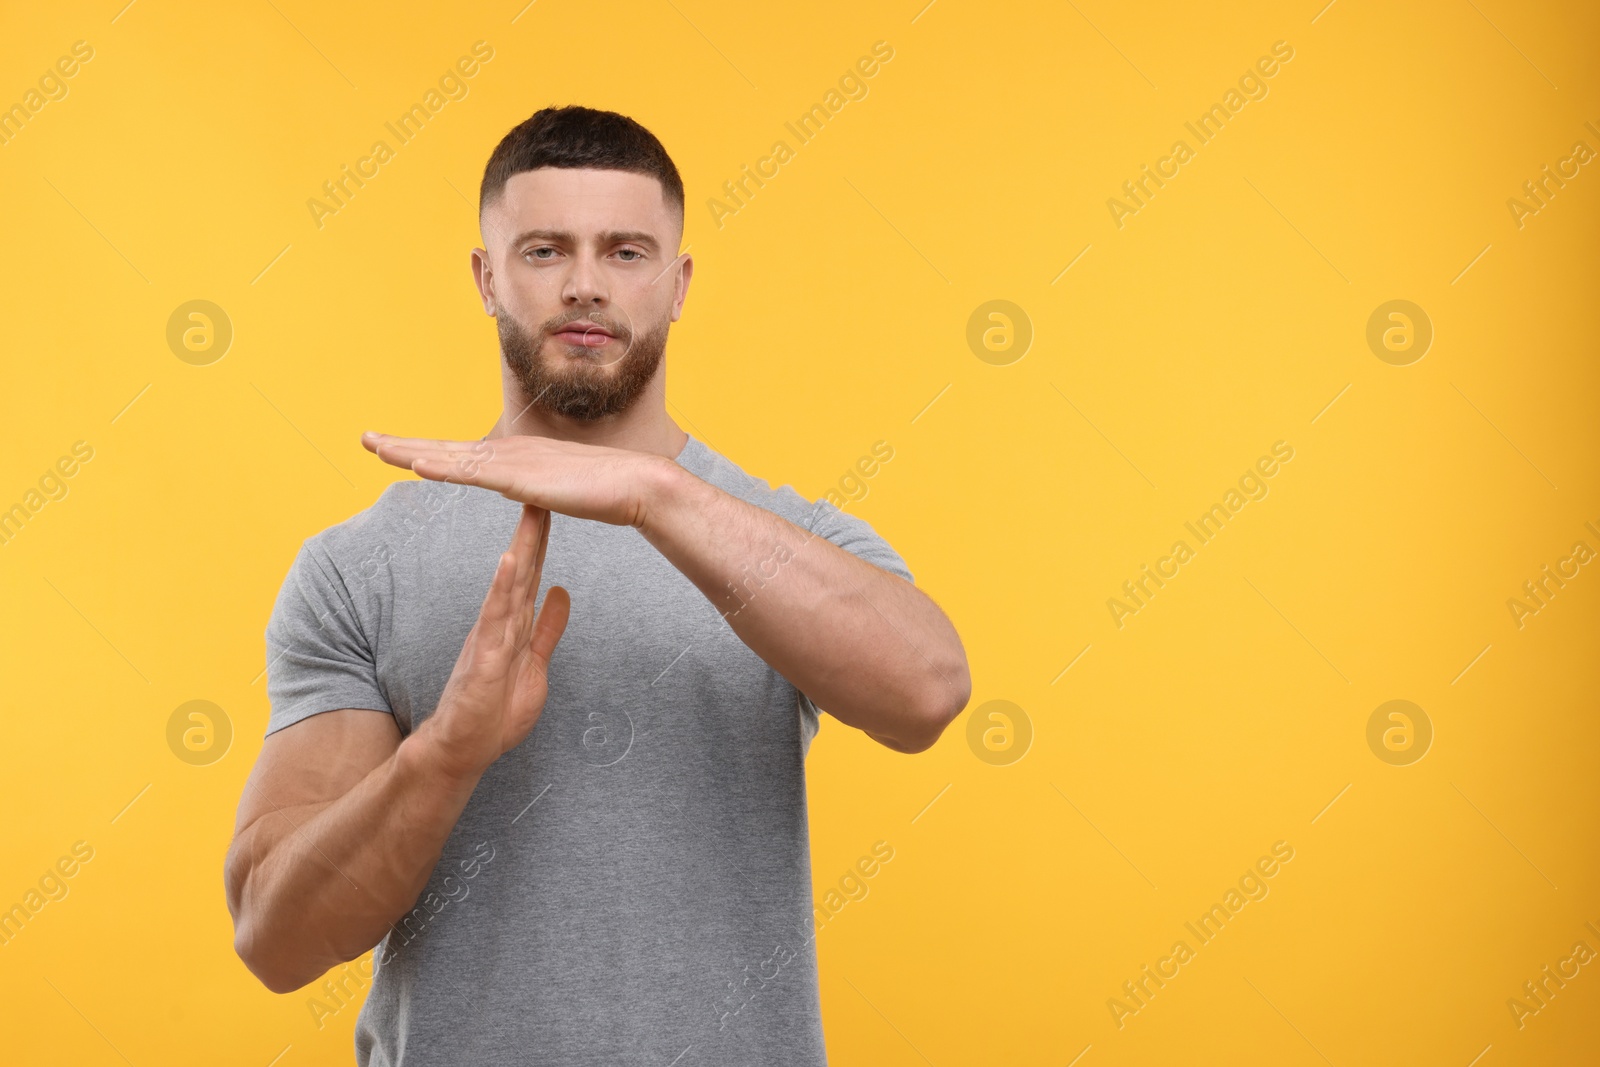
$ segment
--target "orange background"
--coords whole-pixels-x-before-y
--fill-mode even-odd
[[[541,105],[581,103],[631,114],[662,138],[685,177],[694,283],[669,349],[671,415],[750,472],[820,497],[882,440],[895,450],[851,505],[897,548],[964,635],[976,679],[972,708],[929,753],[904,758],[827,721],[809,756],[814,878],[820,896],[881,840],[895,856],[818,935],[826,1032],[835,1064],[1567,1064],[1593,1057],[1600,1029],[1600,968],[1592,961],[1521,1025],[1507,1002],[1583,943],[1600,952],[1595,706],[1600,576],[1590,562],[1519,626],[1507,602],[1582,542],[1600,551],[1595,336],[1600,171],[1589,161],[1531,215],[1507,204],[1582,143],[1600,151],[1593,6],[1484,0],[1419,4],[976,4],[483,4],[419,10],[282,1],[234,6],[114,1],[13,7],[0,40],[0,105],[20,101],[78,40],[94,52],[0,149],[4,204],[0,504],[29,514],[0,550],[6,740],[0,748],[0,908],[21,901],[79,840],[94,854],[0,951],[5,1061],[80,1064],[350,1063],[354,1004],[318,1028],[305,992],[272,996],[234,958],[220,875],[238,796],[267,722],[262,628],[300,540],[366,507],[396,474],[359,448],[360,431],[477,437],[496,417],[498,348],[468,273],[480,171],[497,139]],[[306,205],[479,40],[494,57],[320,229]],[[221,359],[184,362],[167,343],[168,318],[196,298],[221,307],[234,335]],[[1209,944],[1186,931],[1280,840],[1294,853]],[[213,701],[234,733],[196,765],[168,744],[168,720],[189,700]],[[1185,530],[1281,440],[1294,453],[1205,545]],[[881,40],[894,52],[807,144],[785,130]],[[1281,41],[1293,54],[1205,145],[1186,130]],[[1368,318],[1393,299],[1412,302],[1433,332],[1426,351],[1369,348]],[[1107,603],[1183,538],[1194,555],[1119,628]],[[781,138],[793,156],[731,216],[707,204]],[[1193,155],[1131,215],[1107,206],[1182,138]],[[1136,1013],[1123,988],[1182,940],[1194,954]],[[1368,719],[1391,699],[1416,705],[1406,736],[1368,746]],[[39,481],[80,440],[94,451],[45,501]]]

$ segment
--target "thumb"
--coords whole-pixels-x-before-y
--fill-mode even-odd
[[[548,590],[535,622],[529,648],[541,667],[547,667],[551,656],[566,627],[570,613],[570,595],[566,589],[560,586],[553,586]]]

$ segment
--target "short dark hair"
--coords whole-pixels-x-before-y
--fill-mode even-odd
[[[681,221],[684,213],[685,191],[677,168],[661,143],[647,128],[622,114],[579,106],[543,108],[508,132],[497,145],[486,166],[480,189],[480,213],[500,198],[509,179],[516,174],[545,167],[610,169],[643,174],[659,180],[668,203],[676,206]]]

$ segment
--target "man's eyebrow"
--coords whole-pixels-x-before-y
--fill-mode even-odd
[[[606,245],[625,243],[632,243],[644,245],[651,251],[659,251],[660,244],[649,232],[639,231],[604,231],[597,235],[600,243]],[[544,240],[571,245],[578,243],[577,236],[568,231],[544,229],[531,229],[521,232],[513,241],[513,245],[520,245],[530,240]]]

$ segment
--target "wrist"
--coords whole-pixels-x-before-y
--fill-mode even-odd
[[[443,786],[452,791],[472,792],[487,767],[465,761],[442,744],[439,736],[436,717],[431,716],[401,741],[395,756],[397,768],[414,779]]]
[[[643,456],[637,487],[634,527],[647,536],[660,526],[668,507],[683,496],[687,479],[694,479],[693,475],[674,460],[661,456]]]

